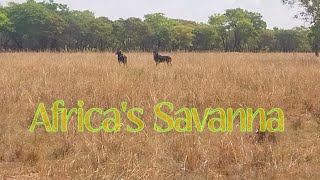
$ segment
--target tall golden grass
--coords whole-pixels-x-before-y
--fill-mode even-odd
[[[151,53],[128,53],[128,67],[119,66],[115,55],[110,53],[76,53],[72,54],[46,53],[1,53],[0,58],[0,103],[0,178],[23,179],[33,178],[40,179],[189,179],[303,179],[317,179],[320,175],[320,61],[311,54],[283,54],[201,53],[169,53],[173,59],[173,67],[162,64],[156,68]],[[164,101],[172,102],[177,107],[194,107],[201,111],[208,107],[237,108],[246,107],[270,109],[274,107],[282,108],[285,113],[285,132],[272,134],[262,141],[255,141],[256,133],[213,133],[208,131],[188,133],[158,133],[153,130],[154,115],[153,111],[154,105]],[[142,107],[145,111],[143,118],[147,126],[142,133],[131,133],[124,131],[117,133],[82,133],[76,132],[76,116],[71,122],[68,133],[46,133],[43,128],[37,128],[35,133],[28,132],[36,109],[40,102],[44,102],[48,109],[56,100],[65,100],[67,108],[76,107],[78,100],[84,100],[85,108],[98,107],[104,108],[119,107],[122,101],[128,102],[128,107]]]

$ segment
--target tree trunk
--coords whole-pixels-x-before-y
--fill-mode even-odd
[[[316,57],[319,57],[319,43],[316,43],[315,46],[315,53]]]

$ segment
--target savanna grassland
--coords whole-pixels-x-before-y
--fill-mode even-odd
[[[115,54],[108,53],[0,53],[0,60],[0,120],[0,179],[178,179],[317,179],[320,175],[320,61],[311,54],[261,54],[223,53],[167,53],[174,59],[171,67],[164,64],[156,67],[151,53],[126,53],[128,60],[127,67],[119,66]],[[158,133],[153,130],[154,116],[153,109],[156,104],[165,101],[172,102],[177,110],[183,107],[196,107],[202,117],[204,109],[209,107],[234,108],[248,107],[269,109],[276,107],[283,109],[285,116],[285,133],[266,133],[262,139],[254,133],[213,133],[206,129],[204,132],[178,133],[174,131],[167,133]],[[124,101],[128,102],[128,107],[139,107],[145,110],[142,118],[146,124],[143,132],[132,133],[125,131],[126,118],[122,119],[124,125],[119,133],[100,132],[96,133],[86,132],[82,133],[76,132],[76,117],[71,117],[69,131],[65,133],[46,133],[43,127],[38,127],[33,134],[28,131],[39,103],[44,102],[48,110],[56,100],[64,100],[67,108],[77,107],[78,100],[83,100],[86,108],[99,107],[105,109],[113,107],[120,108],[120,103]],[[99,124],[98,116],[93,123]]]

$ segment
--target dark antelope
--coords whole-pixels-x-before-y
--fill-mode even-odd
[[[166,62],[169,66],[169,64],[172,65],[171,63],[172,59],[170,56],[166,56],[158,55],[160,54],[156,51],[153,51],[154,61],[155,59],[156,65],[156,66],[160,63]]]
[[[122,52],[118,50],[116,53],[117,56],[118,54],[118,61],[121,66],[121,64],[122,62],[125,66],[127,62],[127,55],[126,57],[123,53],[122,55]]]

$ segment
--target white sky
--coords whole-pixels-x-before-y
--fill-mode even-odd
[[[89,10],[94,12],[98,16],[105,16],[113,20],[121,18],[136,17],[142,18],[146,14],[160,12],[164,13],[167,17],[191,20],[199,22],[207,22],[209,16],[218,13],[223,13],[224,10],[231,8],[237,8],[239,7],[251,11],[261,13],[269,28],[277,27],[282,28],[290,28],[302,25],[308,26],[309,24],[294,18],[294,15],[299,11],[296,9],[290,9],[282,4],[280,0],[56,0],[56,2],[67,4],[71,9],[78,10]],[[23,2],[26,0],[12,0],[15,2]],[[0,0],[2,2],[8,2],[11,0]]]

